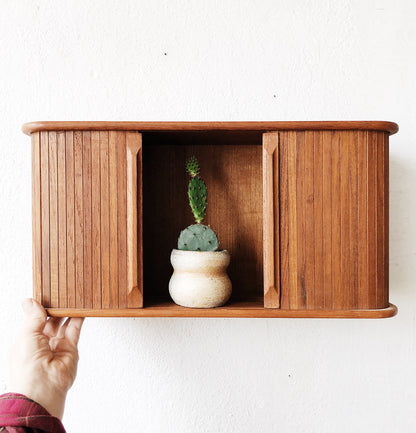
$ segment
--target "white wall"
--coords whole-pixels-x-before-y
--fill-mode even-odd
[[[7,384],[7,352],[22,321],[19,299],[31,295],[31,199],[29,138],[20,132],[25,121],[44,120],[390,120],[399,123],[401,132],[391,137],[391,162],[390,275],[391,301],[399,306],[399,316],[386,320],[201,319],[88,319],[81,338],[79,376],[69,396],[64,421],[69,433],[110,432],[279,433],[388,432],[412,433],[416,431],[416,313],[416,244],[416,197],[416,83],[416,6],[413,0],[339,0],[266,0],[248,1],[236,0],[68,1],[0,0],[0,305],[4,306],[0,319],[0,392]]]

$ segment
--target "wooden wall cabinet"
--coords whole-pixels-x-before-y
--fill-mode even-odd
[[[389,136],[399,130],[392,122],[36,122],[23,125],[23,131],[32,138],[33,246],[33,272],[34,296],[52,316],[293,317],[381,318],[395,315],[398,309],[389,302],[388,267],[388,146]],[[187,179],[183,164],[190,155],[196,155],[200,160],[209,195],[206,221],[216,230],[222,247],[231,252],[229,272],[233,285],[233,294],[227,306],[211,309],[193,309],[177,306],[169,299],[168,284],[172,269],[168,258],[181,229],[193,222],[186,195]]]

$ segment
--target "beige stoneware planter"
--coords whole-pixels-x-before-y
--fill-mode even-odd
[[[226,250],[212,252],[188,251],[173,249],[171,255],[171,261],[174,271],[169,283],[169,291],[172,298],[176,304],[186,307],[199,308],[208,308],[221,306],[225,304],[230,297],[232,290],[232,284],[226,272],[226,270],[230,262],[230,253]]]

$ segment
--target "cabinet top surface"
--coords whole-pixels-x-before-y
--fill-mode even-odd
[[[396,133],[399,129],[396,123],[384,121],[287,121],[283,122],[273,121],[257,122],[259,121],[243,121],[221,122],[217,121],[205,122],[154,122],[150,121],[144,122],[122,121],[115,122],[105,121],[38,121],[23,124],[22,130],[25,134],[29,135],[35,132],[44,131],[83,130],[103,130],[146,131],[205,131],[210,130],[253,131],[294,130],[375,130],[384,131],[390,134]]]

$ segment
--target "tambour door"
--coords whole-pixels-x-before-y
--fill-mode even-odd
[[[141,223],[142,219],[141,202],[141,134],[134,131],[69,131],[41,131],[32,133],[33,243],[33,265],[34,297],[47,308],[82,309],[142,308],[142,246]]]
[[[264,218],[265,307],[297,310],[344,310],[379,309],[388,307],[388,133],[383,131],[367,130],[294,130],[267,133],[263,134]]]

